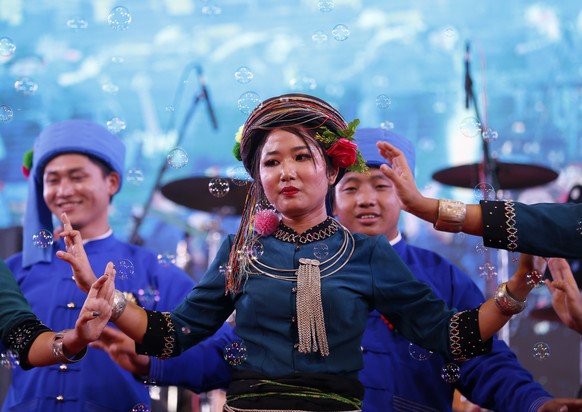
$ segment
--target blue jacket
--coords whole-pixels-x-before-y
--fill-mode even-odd
[[[418,411],[451,411],[454,388],[458,389],[473,402],[494,410],[503,411],[536,411],[540,405],[552,398],[519,363],[515,356],[503,341],[494,339],[492,353],[459,364],[461,373],[459,380],[452,385],[441,378],[441,369],[446,363],[443,357],[433,353],[428,360],[418,361],[410,355],[411,343],[400,334],[390,330],[376,310],[369,314],[362,342],[364,367],[358,375],[365,387],[363,412]],[[397,253],[409,267],[417,278],[432,287],[436,295],[445,300],[449,306],[461,310],[471,308],[484,302],[484,296],[470,277],[444,258],[434,252],[408,245],[403,239],[393,245]],[[179,358],[162,361],[151,359],[161,367],[152,368],[151,376],[161,384],[181,385],[193,389],[200,386],[197,375],[190,373],[191,367],[184,368],[172,367],[167,363]],[[207,355],[216,357],[214,361],[205,361],[211,365],[220,361],[222,353],[209,351]],[[224,338],[240,341],[235,335]],[[226,379],[221,385],[228,384]]]
[[[491,353],[463,362],[456,363],[460,366],[460,379],[452,385],[441,378],[441,369],[447,362],[435,352],[426,360],[416,360],[409,354],[410,342],[401,335],[390,330],[375,310],[369,316],[362,343],[364,359],[364,367],[359,376],[366,389],[363,407],[364,412],[417,411],[433,411],[444,412],[452,410],[453,393],[456,388],[471,401],[486,408],[499,411],[536,411],[541,404],[552,398],[519,363],[516,357],[502,340],[495,339]],[[431,251],[412,246],[401,240],[392,246],[418,279],[432,287],[436,295],[445,300],[449,307],[464,310],[484,302],[484,296],[471,278],[441,256]]]
[[[113,411],[128,412],[138,403],[151,404],[147,387],[130,373],[117,366],[105,352],[90,347],[84,359],[74,364],[50,366],[24,371],[19,368],[13,370],[12,383],[2,408],[3,411],[13,411],[76,412],[80,411],[105,412]],[[104,239],[87,242],[85,249],[96,275],[102,274],[108,261],[113,261],[118,269],[116,288],[122,291],[132,293],[144,308],[169,311],[192,289],[195,283],[187,274],[174,266],[159,264],[155,255],[146,249],[119,241],[113,235]],[[73,327],[86,297],[85,293],[79,290],[73,280],[70,266],[54,256],[52,263],[40,263],[22,269],[22,254],[17,254],[6,261],[32,309],[47,326],[56,331]],[[182,364],[194,364],[203,358],[208,362],[215,358],[203,355],[205,350],[216,352],[224,348],[223,333],[231,333],[230,328],[222,328],[220,334],[173,360]],[[194,381],[194,387],[199,391],[214,389],[213,383],[228,379],[218,376],[222,373],[229,375],[229,366],[223,361],[213,366],[209,365],[200,379]],[[53,252],[65,249],[62,241],[55,244]],[[131,262],[122,269],[121,259]],[[198,371],[192,367],[189,372]]]
[[[449,322],[455,312],[434,295],[430,287],[416,280],[406,265],[401,261],[384,236],[369,237],[355,233],[353,240],[344,241],[344,230],[340,231],[329,238],[304,245],[280,241],[271,236],[260,239],[265,252],[260,259],[268,274],[251,274],[243,280],[240,291],[236,294],[225,295],[225,278],[219,267],[227,261],[231,246],[232,236],[224,241],[208,270],[199,283],[171,313],[175,341],[174,353],[180,353],[213,333],[236,307],[236,333],[246,345],[246,361],[235,367],[240,370],[249,370],[272,376],[282,376],[298,372],[336,374],[356,378],[363,364],[360,346],[369,311],[375,308],[393,318],[396,325],[404,335],[417,343],[452,358],[449,336]],[[313,258],[315,247],[323,242],[329,247],[330,263],[320,265],[322,305],[325,317],[325,328],[330,351],[329,356],[323,357],[319,354],[303,354],[298,351],[296,300],[297,280],[295,273],[300,258]],[[150,338],[154,346],[164,338],[160,333],[147,331],[144,338],[143,353],[148,353]],[[491,349],[488,342],[476,342],[481,350]],[[339,254],[335,251],[346,245],[347,252]],[[472,350],[465,345],[461,344],[462,349]]]

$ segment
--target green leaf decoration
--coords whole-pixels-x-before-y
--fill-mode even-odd
[[[240,152],[240,143],[238,142],[236,142],[232,150],[232,152],[234,156],[238,161],[242,161],[242,158]]]
[[[33,149],[26,151],[23,156],[23,165],[26,169],[31,170],[32,166],[33,158]]]

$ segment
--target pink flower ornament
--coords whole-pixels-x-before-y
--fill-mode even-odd
[[[260,211],[255,214],[254,221],[254,228],[257,233],[262,236],[267,236],[271,235],[275,231],[278,226],[279,222],[279,216],[272,210],[266,209]]]

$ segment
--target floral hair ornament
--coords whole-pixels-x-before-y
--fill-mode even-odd
[[[347,128],[340,130],[336,133],[332,131],[326,126],[322,126],[317,130],[315,137],[323,146],[327,155],[331,158],[333,165],[339,168],[343,168],[351,172],[366,173],[368,169],[366,162],[354,141],[357,126],[361,123],[359,119],[355,119],[349,123]],[[238,161],[242,161],[240,150],[241,146],[241,141],[244,125],[241,125],[235,135],[235,143],[233,149],[233,155]]]
[[[23,173],[26,178],[29,178],[31,169],[32,169],[33,159],[33,150],[31,149],[27,151],[26,151],[23,156],[23,163],[21,167]]]
[[[366,162],[358,148],[357,144],[353,143],[356,129],[360,122],[360,119],[355,119],[349,123],[347,128],[334,133],[325,126],[319,128],[315,136],[316,139],[323,144],[327,154],[331,159],[333,165],[339,168],[344,168],[348,171],[362,173],[367,172],[368,168]]]

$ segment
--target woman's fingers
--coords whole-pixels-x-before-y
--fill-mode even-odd
[[[115,284],[114,282],[116,273],[113,262],[108,262],[106,267],[104,276],[107,276],[107,283],[103,287],[103,298],[108,302],[112,304],[113,296],[115,289]]]
[[[106,283],[109,279],[109,276],[106,274],[99,278],[92,284],[90,289],[88,293],[87,299],[93,299],[97,298],[102,288]]]

